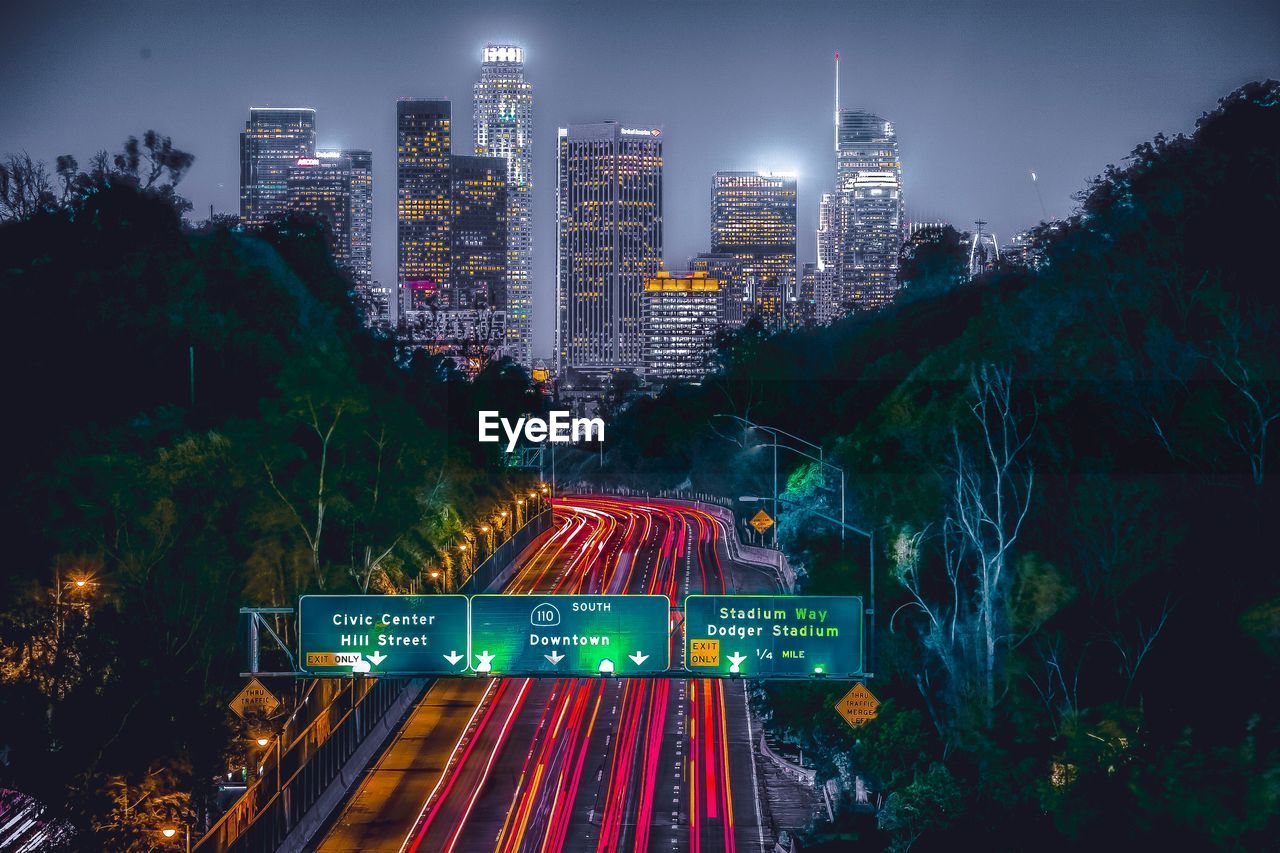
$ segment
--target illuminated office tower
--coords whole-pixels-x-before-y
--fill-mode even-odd
[[[557,236],[557,305],[556,352],[561,367],[601,378],[614,369],[643,369],[642,298],[645,281],[658,273],[663,251],[662,204],[663,151],[660,127],[625,127],[615,121],[571,126],[558,130]]]
[[[838,260],[840,280],[845,302],[855,308],[874,308],[888,304],[896,294],[899,251],[901,247],[903,215],[901,171],[896,133],[892,123],[866,111],[840,109],[838,113],[836,167],[839,233]]]
[[[289,170],[301,159],[315,157],[315,110],[308,108],[256,108],[250,108],[250,117],[240,135],[240,220],[245,227],[260,227],[281,218],[287,211]]]
[[[519,364],[531,365],[532,265],[532,87],[524,78],[524,50],[518,46],[489,44],[484,48],[481,75],[474,88],[475,155],[503,158],[506,162],[507,185],[506,202],[507,253],[506,270],[507,351]]]
[[[742,273],[743,263],[732,254],[722,253],[701,253],[688,260],[688,269],[692,272],[704,272],[710,278],[719,282],[719,293],[723,304],[722,325],[729,330],[734,330],[742,327],[752,310],[750,289]]]
[[[822,269],[819,264],[805,263],[802,268],[799,292],[802,300],[809,302],[803,307],[801,317],[802,325],[826,326],[844,314],[841,303],[841,296],[834,269]]]
[[[350,173],[350,237],[349,270],[357,286],[367,288],[372,284],[372,249],[373,197],[372,154],[369,150],[347,149],[337,152],[321,152],[317,155],[322,161],[334,156],[346,158],[349,163]]]
[[[712,184],[711,253],[732,254],[742,262],[742,274],[751,285],[753,307],[769,327],[778,328],[785,324],[786,290],[794,283],[796,262],[796,178],[795,174],[746,171],[729,171],[715,173]]]
[[[400,304],[407,310],[421,310],[449,299],[444,293],[449,286],[452,212],[451,189],[451,109],[449,100],[402,99],[397,102],[397,177],[398,253],[397,276]]]
[[[452,159],[452,195],[450,307],[461,309],[506,309],[508,296],[506,277],[508,251],[507,216],[507,162],[504,158],[454,155]]]
[[[643,348],[644,376],[648,381],[698,381],[710,371],[716,332],[722,324],[724,304],[721,298],[721,283],[704,272],[674,273],[663,270],[646,280],[642,305],[644,340]]]
[[[839,195],[835,193],[823,193],[820,198],[817,237],[817,269],[837,271],[839,264],[839,241],[841,217],[839,203]]]
[[[312,218],[324,226],[332,258],[335,265],[353,275],[351,267],[351,192],[352,180],[350,159],[340,156],[299,158],[287,173],[287,206],[290,211]]]

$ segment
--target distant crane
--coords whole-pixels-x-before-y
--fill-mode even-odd
[[[1029,170],[1032,183],[1042,211],[1043,221],[1048,222],[1050,218],[1043,200],[1041,192],[1038,185],[1038,180],[1037,173],[1033,170]]]

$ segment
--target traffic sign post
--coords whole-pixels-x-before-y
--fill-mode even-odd
[[[243,719],[252,716],[272,716],[281,704],[277,697],[254,676],[244,687],[230,703],[230,709]]]
[[[664,595],[476,595],[471,597],[471,671],[485,675],[554,676],[614,675],[623,676],[662,674],[670,664],[670,600]]]
[[[303,674],[312,676],[371,675],[455,675],[465,673],[468,667],[468,603],[465,595],[305,595],[299,599],[299,667]]]
[[[763,535],[774,523],[773,519],[762,509],[754,515],[750,521],[751,526],[759,533]]]
[[[814,596],[690,595],[685,600],[685,666],[693,675],[707,677],[749,677],[768,678],[809,677],[856,677],[863,673],[862,637],[863,600],[856,596]]]
[[[836,704],[836,710],[849,725],[855,729],[876,718],[880,702],[863,683],[859,682],[852,687]]]

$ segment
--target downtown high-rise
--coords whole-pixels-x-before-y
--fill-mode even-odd
[[[770,328],[781,328],[785,322],[785,294],[794,284],[796,268],[796,213],[797,183],[795,174],[751,171],[721,171],[712,176],[711,254],[732,254],[740,263],[740,274],[749,284],[753,309]]]
[[[507,242],[506,277],[507,351],[519,364],[531,365],[532,271],[532,150],[533,120],[532,87],[524,78],[524,49],[518,46],[490,44],[483,49],[481,75],[474,88],[475,155],[500,158],[506,161],[506,222]]]
[[[507,310],[509,290],[506,283],[508,248],[507,162],[504,158],[454,155],[451,160],[451,190],[452,206],[450,267],[447,308]]]
[[[240,134],[240,222],[247,227],[261,227],[277,220],[288,212],[289,172],[301,160],[316,157],[316,129],[314,108],[286,108],[252,107],[244,129]]]
[[[901,167],[896,132],[892,123],[874,114],[860,110],[839,109],[836,139],[836,207],[833,213],[837,234],[835,261],[845,304],[852,309],[869,309],[887,305],[897,293],[897,271],[902,240],[903,210]]]
[[[288,173],[288,209],[324,221],[328,227],[331,250],[335,262],[349,274],[357,287],[368,287],[372,281],[372,231],[373,209],[372,178],[372,154],[367,149],[317,150],[315,158],[300,158]]]
[[[664,269],[645,282],[643,297],[643,340],[644,378],[651,382],[681,381],[690,382],[700,381],[711,370],[717,332],[723,327],[725,304],[720,281],[701,271],[674,274]]]
[[[397,284],[399,303],[404,310],[423,310],[449,287],[452,212],[451,157],[451,105],[448,100],[403,98],[397,102]]]
[[[613,121],[569,126],[558,130],[557,173],[557,300],[556,357],[561,368],[601,379],[614,370],[643,370],[642,298],[645,282],[660,269],[663,251],[662,193],[663,151],[661,128],[626,126]]]
[[[322,161],[328,157],[344,158],[348,163],[350,178],[350,228],[349,269],[355,283],[362,287],[369,287],[372,283],[373,267],[372,263],[373,189],[372,151],[360,149],[345,149],[335,152],[319,152],[318,156]]]
[[[340,156],[299,158],[288,171],[287,186],[287,207],[289,211],[317,221],[323,227],[332,259],[337,267],[351,273],[351,194],[352,184],[350,159]]]

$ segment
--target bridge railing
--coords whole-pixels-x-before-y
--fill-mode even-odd
[[[191,849],[204,853],[215,851],[268,851],[276,849],[292,827],[333,779],[363,739],[404,689],[410,679],[394,678],[351,679],[348,686],[288,745],[262,762],[256,779],[236,802]]]
[[[266,755],[247,790],[191,848],[200,853],[265,853],[277,849],[297,823],[314,806],[364,740],[409,685],[412,678],[350,678],[330,703],[289,743]],[[468,575],[460,592],[481,592],[488,588],[525,547],[550,526],[551,510],[547,509],[529,519]]]

